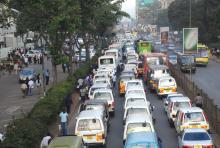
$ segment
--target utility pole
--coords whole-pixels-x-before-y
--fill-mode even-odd
[[[191,28],[191,24],[192,12],[192,0],[189,0],[189,28]]]

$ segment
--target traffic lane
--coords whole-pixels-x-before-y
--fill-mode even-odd
[[[220,80],[219,76],[220,72],[220,64],[215,62],[211,60],[210,59],[208,66],[206,67],[197,67],[197,69],[196,73],[192,75],[192,79],[197,85],[199,87],[204,90],[204,92],[208,94],[208,96],[214,100],[214,103],[220,106],[220,99],[218,99],[220,94],[219,92],[220,84]],[[189,76],[189,74],[185,74],[188,76]]]
[[[155,108],[152,114],[153,114],[153,116],[156,120],[154,127],[157,132],[157,136],[161,138],[163,147],[166,148],[177,148],[178,146],[178,142],[177,135],[175,129],[170,127],[166,113],[164,111],[163,104],[163,100],[159,98],[154,94],[150,93],[147,93],[147,98],[151,103],[151,105],[155,106]]]
[[[123,112],[124,114],[123,107],[123,97],[120,97],[118,89],[118,83],[116,83],[116,85],[113,90],[114,90],[115,98],[115,113],[114,117],[111,117],[110,120],[110,126],[109,131],[107,137],[107,148],[123,148]]]

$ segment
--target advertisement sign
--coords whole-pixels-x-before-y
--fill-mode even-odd
[[[153,3],[155,1],[153,0],[138,0],[140,9],[142,7],[147,7],[148,5]]]
[[[160,32],[161,40],[161,44],[167,45],[168,43],[169,27],[160,27]]]
[[[183,28],[183,52],[186,53],[194,52],[194,53],[196,52],[197,54],[198,50],[197,46],[198,42],[198,28]]]

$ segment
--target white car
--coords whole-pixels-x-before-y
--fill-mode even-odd
[[[106,89],[110,88],[109,84],[105,83],[101,83],[103,84],[94,84],[90,87],[88,95],[89,99],[92,99],[94,92],[96,89],[102,89],[102,88]]]
[[[171,94],[167,95],[167,96],[164,100],[164,111],[167,112],[168,108],[168,103],[169,103],[171,98],[174,97],[181,97],[184,95],[180,93],[176,93],[178,94]]]
[[[155,132],[151,116],[140,114],[132,114],[127,116],[126,121],[124,128],[123,141],[124,144],[126,140],[127,139],[127,135],[130,133],[137,132]]]
[[[125,83],[125,91],[128,89],[130,89],[138,87],[143,87],[144,90],[144,88],[142,80],[138,79],[133,79],[135,80],[130,80]]]
[[[123,121],[125,124],[125,120],[128,115],[133,114],[141,114],[148,115],[152,117],[150,109],[151,109],[150,104],[149,102],[146,102],[142,100],[138,100],[130,102],[129,102],[125,108],[124,111]]]
[[[170,98],[170,100],[168,106],[167,114],[169,123],[172,128],[174,126],[174,122],[176,118],[176,114],[178,110],[178,109],[183,108],[190,108],[191,106],[191,100],[187,97],[183,97],[184,96],[180,97],[174,97]]]
[[[186,129],[181,133],[179,134],[178,138],[179,148],[214,148],[214,146],[213,141],[211,137],[207,131],[203,129]]]
[[[108,103],[108,108],[109,112],[113,113],[111,114],[114,115],[115,105],[114,97],[113,93],[111,89],[98,89],[94,91],[92,99],[97,100],[106,100]]]

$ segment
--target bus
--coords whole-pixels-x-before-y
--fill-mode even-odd
[[[195,59],[196,65],[201,65],[206,67],[208,65],[209,59],[209,50],[207,46],[203,44],[198,43],[200,44],[197,45],[198,51],[199,52],[195,55]]]
[[[155,65],[168,65],[167,55],[163,53],[146,53],[145,55],[144,53],[143,60],[143,71],[144,81],[147,82],[148,73],[150,69],[150,66]]]
[[[146,53],[150,53],[152,50],[152,43],[148,41],[139,41],[137,44],[137,50],[140,56],[141,55],[142,55]]]

